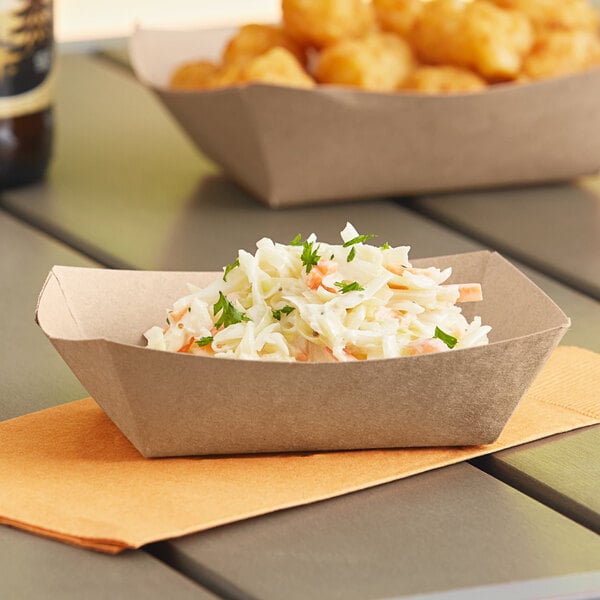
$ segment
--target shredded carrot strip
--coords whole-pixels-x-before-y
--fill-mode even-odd
[[[356,357],[345,349],[344,348],[343,352],[346,357],[351,360],[358,360]],[[339,360],[334,354],[332,349],[328,347],[325,347],[325,349],[331,356],[335,361],[339,362]]]
[[[176,323],[183,317],[188,310],[188,307],[185,307],[176,313],[171,313],[171,320]]]
[[[410,289],[406,286],[398,284],[392,282],[388,282],[388,284],[387,284],[389,288],[399,290],[406,290]]]
[[[466,284],[458,284],[459,296],[456,302],[471,302],[482,301],[483,298],[481,285],[478,283],[468,283]]]
[[[189,351],[191,347],[194,342],[194,337],[191,337],[189,341],[183,345],[181,346],[177,352],[181,352],[185,353],[189,352]]]

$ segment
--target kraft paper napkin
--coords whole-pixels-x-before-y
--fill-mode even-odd
[[[463,448],[435,448],[213,458],[143,459],[97,405],[89,398],[0,423],[0,522],[79,546],[114,553],[159,540],[176,537],[272,511],[317,501],[387,482],[558,433],[600,422],[600,356],[582,349],[565,347],[556,350],[509,422],[499,440],[492,445]]]

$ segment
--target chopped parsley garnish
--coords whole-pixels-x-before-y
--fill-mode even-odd
[[[437,338],[441,340],[451,349],[455,347],[458,342],[458,339],[446,333],[436,326],[435,331],[434,338]]]
[[[353,246],[348,254],[347,258],[347,262],[351,262],[355,257],[356,255],[356,251],[354,246]]]
[[[320,257],[317,253],[319,249],[319,246],[313,250],[313,242],[304,241],[303,246],[303,250],[301,255],[301,259],[302,263],[305,267],[306,273],[308,274],[312,268],[314,266],[319,262]]]
[[[358,282],[355,281],[350,283],[339,282],[335,282],[334,285],[339,288],[342,294],[344,294],[353,291],[364,291],[364,287],[363,289]]]
[[[191,307],[188,307],[188,312],[191,312],[192,308],[191,310]]]
[[[195,340],[195,342],[199,347],[203,347],[208,345],[212,343],[214,338],[211,336],[205,336],[207,337],[202,337],[197,340]]]
[[[223,280],[226,281],[227,276],[231,270],[232,270],[237,267],[239,267],[239,258],[237,258],[234,262],[224,267],[224,271]]]
[[[302,244],[301,234],[297,234],[294,239],[289,242],[289,245],[292,246],[301,246]]]
[[[242,312],[236,309],[231,302],[229,302],[223,293],[219,291],[219,300],[213,305],[213,314],[216,315],[221,310],[221,315],[214,325],[218,328],[222,326],[225,327],[244,321],[248,321],[252,320]]]
[[[391,247],[388,242],[386,242],[379,248],[382,250],[387,250],[391,249]]]
[[[334,260],[335,256],[336,255],[332,254],[331,253],[330,260]]]
[[[274,319],[280,321],[282,313],[283,314],[287,315],[290,314],[294,309],[294,307],[287,305],[280,309],[272,310],[272,314]]]
[[[168,317],[166,318],[166,322],[169,326],[171,323]]]
[[[360,235],[350,240],[349,240],[343,244],[343,247],[348,247],[358,243],[363,243],[368,240],[377,236],[374,234],[366,234],[364,235]]]

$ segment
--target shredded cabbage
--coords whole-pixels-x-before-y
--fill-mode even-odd
[[[189,285],[190,293],[177,301],[167,313],[167,327],[152,326],[145,334],[149,348],[228,358],[286,361],[343,361],[391,358],[488,344],[487,334],[492,329],[476,317],[469,324],[456,302],[482,299],[479,284],[442,285],[451,274],[451,268],[413,268],[408,259],[409,246],[379,247],[366,243],[372,236],[361,236],[349,222],[341,233],[342,244],[335,245],[319,242],[313,233],[303,243],[299,238],[286,245],[264,238],[257,242],[255,255],[239,249],[237,261],[225,268],[223,276],[202,289]]]

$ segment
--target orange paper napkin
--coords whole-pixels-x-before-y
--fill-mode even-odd
[[[0,522],[70,543],[110,553],[172,537],[176,537],[272,511],[317,501],[387,482],[572,429],[600,422],[600,355],[578,348],[564,347],[555,351],[495,444],[475,447],[356,451],[327,453],[210,458],[144,459],[90,398],[81,400],[0,423]]]

